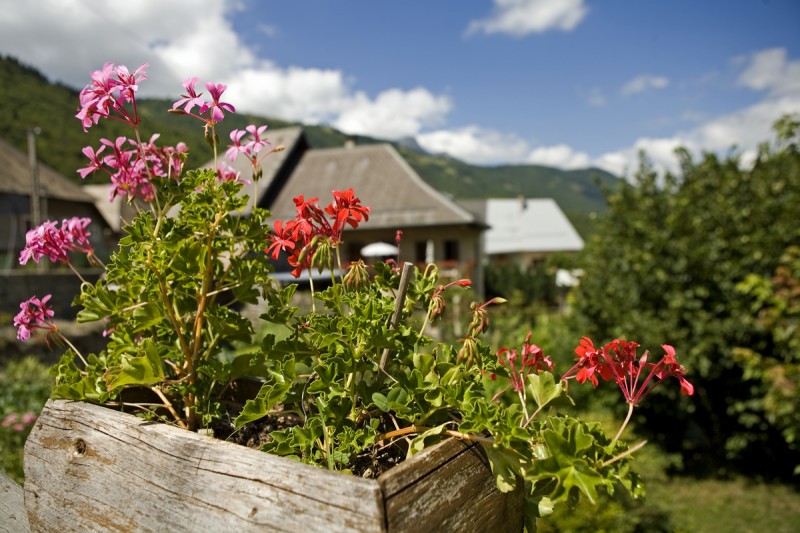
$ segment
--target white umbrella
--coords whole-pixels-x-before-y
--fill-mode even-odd
[[[364,257],[376,257],[395,256],[399,253],[399,249],[395,246],[391,244],[383,242],[377,242],[365,246],[361,250],[361,255]]]

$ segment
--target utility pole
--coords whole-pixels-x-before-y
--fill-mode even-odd
[[[42,222],[41,207],[41,188],[39,178],[39,172],[37,152],[36,136],[41,133],[41,127],[27,128],[29,165],[32,183],[32,189],[30,199],[30,214],[31,228],[34,228]],[[46,262],[43,261],[38,264],[39,270],[46,270]]]
[[[32,183],[32,190],[30,199],[31,221],[31,226],[36,228],[41,222],[41,206],[40,202],[41,196],[41,191],[38,168],[36,136],[42,131],[39,127],[28,128],[27,133],[29,164]]]

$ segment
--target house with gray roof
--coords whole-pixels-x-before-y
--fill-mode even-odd
[[[349,144],[344,147],[306,150],[273,200],[266,205],[271,211],[274,219],[294,219],[296,212],[293,199],[301,194],[306,198],[318,197],[321,205],[327,205],[332,199],[332,191],[352,188],[363,204],[371,207],[369,220],[361,224],[358,229],[345,232],[342,260],[346,262],[360,258],[363,247],[377,242],[394,243],[397,230],[403,231],[398,260],[418,263],[435,262],[452,274],[471,278],[476,287],[481,287],[483,262],[480,236],[485,227],[475,215],[429,185],[420,177],[390,144],[374,144],[358,146]]]
[[[19,253],[25,245],[25,235],[34,224],[31,218],[31,203],[33,184],[31,169],[28,155],[0,138],[0,229],[0,268],[7,270],[19,266],[17,262]],[[93,197],[76,184],[46,165],[37,162],[41,219],[36,224],[48,219],[58,221],[75,216],[92,218],[92,223],[89,227],[91,243],[99,252],[108,246],[109,228],[95,206]]]
[[[257,204],[261,207],[269,208],[273,203],[302,157],[310,147],[301,127],[289,127],[271,130],[267,130],[265,137],[276,147],[283,146],[283,150],[268,155],[262,159],[260,163],[262,175],[258,181],[253,180],[253,171],[251,163],[241,152],[233,162],[226,159],[225,163],[239,174],[239,179],[251,184],[243,188],[242,194],[247,194],[251,199],[254,194],[258,197]],[[249,215],[253,204],[249,203],[244,209],[242,214]],[[213,168],[213,162],[208,162],[205,167]]]
[[[22,267],[18,261],[20,252],[26,244],[26,233],[33,226],[45,220],[60,221],[74,216],[91,218],[92,222],[88,228],[92,245],[101,257],[107,253],[113,242],[113,233],[96,208],[93,197],[76,184],[46,165],[36,162],[39,185],[40,221],[32,221],[31,200],[33,193],[33,179],[28,155],[0,138],[0,311],[11,314],[19,312],[19,303],[35,295],[42,297],[47,294],[52,294],[51,306],[59,318],[68,318],[74,316],[76,310],[70,306],[74,298],[80,291],[80,280],[63,265],[52,265],[45,257],[38,266],[30,262]],[[94,282],[100,275],[98,270],[89,268],[85,258],[75,253],[74,266],[82,271],[82,275],[88,282]]]

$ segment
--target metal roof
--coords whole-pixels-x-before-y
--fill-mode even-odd
[[[520,198],[518,199],[490,199],[479,201],[463,202],[472,209],[490,226],[484,234],[485,244],[485,253],[489,255],[510,253],[537,252],[580,251],[585,243],[555,201],[549,198]]]

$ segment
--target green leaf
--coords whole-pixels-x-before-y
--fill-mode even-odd
[[[538,407],[541,408],[560,396],[563,391],[563,383],[560,381],[556,384],[553,374],[549,372],[543,372],[540,374],[529,374],[526,386],[528,393],[534,400]]]
[[[121,387],[133,385],[149,385],[159,383],[164,380],[163,364],[157,348],[151,339],[146,339],[142,344],[144,355],[131,358],[123,362],[119,367],[108,370],[106,376],[107,390],[111,391]]]
[[[586,462],[582,460],[578,460],[569,468],[563,470],[560,474],[564,488],[568,491],[573,488],[577,488],[589,499],[592,504],[596,504],[599,498],[596,487],[605,485],[608,482],[598,472],[588,466]]]
[[[286,382],[278,383],[264,384],[256,397],[246,402],[241,412],[235,419],[234,424],[237,429],[245,424],[259,419],[267,415],[272,408],[283,399],[291,387],[291,383]]]
[[[431,428],[417,435],[411,442],[409,446],[409,455],[416,454],[425,448],[425,440],[430,437],[440,435],[446,428],[447,424],[442,424]]]
[[[206,316],[210,327],[214,334],[230,341],[236,340],[244,342],[250,342],[253,331],[252,323],[238,313],[226,307],[219,306],[215,306],[207,311]]]
[[[490,465],[498,488],[501,492],[507,493],[513,491],[517,485],[517,477],[516,473],[520,471],[521,466],[517,456],[510,450],[499,446],[485,445],[483,447],[490,461]]]
[[[544,430],[542,434],[551,452],[551,457],[536,462],[537,467],[544,473],[550,474],[559,480],[559,486],[553,493],[553,498],[558,499],[571,494],[573,488],[583,493],[592,503],[596,503],[598,498],[597,487],[611,483],[590,466],[584,458],[588,449],[593,445],[594,441],[593,437],[584,433],[581,423],[573,420],[571,425],[567,425],[566,438],[553,430]]]
[[[247,401],[241,412],[234,422],[235,427],[238,428],[245,424],[259,419],[267,415],[268,413],[275,405],[284,400],[287,394],[291,390],[292,382],[296,377],[294,359],[289,359],[278,369],[270,369],[269,373],[274,382],[263,384],[256,398]]]
[[[238,356],[233,359],[230,365],[230,371],[228,379],[232,381],[245,376],[261,377],[268,375],[268,369],[261,354],[253,353],[247,353]]]
[[[377,408],[384,412],[390,412],[389,402],[386,396],[378,392],[372,393],[372,400]]]
[[[166,317],[162,311],[161,307],[151,302],[143,306],[136,308],[133,313],[133,316],[136,322],[135,332],[140,332],[163,322]]]

